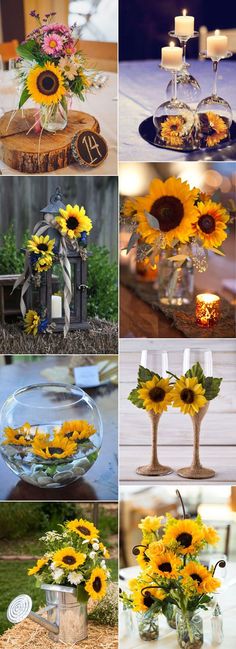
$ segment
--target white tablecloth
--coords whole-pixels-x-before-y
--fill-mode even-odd
[[[117,107],[118,103],[117,98],[117,76],[115,73],[105,72],[108,78],[106,83],[103,87],[88,93],[84,103],[74,97],[71,108],[81,110],[95,116],[99,123],[101,130],[101,134],[107,142],[109,151],[108,156],[101,166],[94,168],[86,167],[82,168],[76,163],[65,168],[52,172],[52,175],[117,175]],[[11,80],[9,72],[4,72],[0,79],[0,110],[8,111],[17,108],[17,95],[14,80]],[[10,168],[0,160],[0,170],[3,175],[24,175],[17,171]],[[33,106],[32,102],[28,101],[24,107],[29,107]]]
[[[220,606],[223,615],[224,635],[224,639],[221,645],[221,649],[235,649],[236,645],[236,563],[229,562],[227,569],[227,574],[225,578],[219,594],[217,594],[217,600]],[[133,612],[134,628],[133,632],[124,636],[124,627],[121,623],[122,635],[120,639],[120,645],[122,649],[153,649],[155,642],[142,641],[139,637],[134,613]],[[178,645],[176,637],[176,631],[171,629],[168,625],[164,616],[160,614],[159,622],[160,632],[158,642],[155,646],[158,649],[177,649]],[[211,610],[206,612],[202,611],[204,635],[204,642],[203,649],[215,649],[216,645],[213,645],[211,641]],[[138,570],[135,566],[120,571],[120,574],[125,577],[125,580],[120,580],[120,589],[126,590],[128,580],[137,576]],[[220,579],[220,568],[216,574]],[[122,612],[122,604],[120,610]]]

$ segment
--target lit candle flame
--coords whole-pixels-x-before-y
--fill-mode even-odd
[[[218,29],[215,30],[215,34],[216,36],[220,35],[220,30]]]
[[[169,45],[171,48],[175,47],[175,44],[172,40],[169,44]]]
[[[187,15],[187,10],[185,9],[182,10],[182,15],[185,16]]]

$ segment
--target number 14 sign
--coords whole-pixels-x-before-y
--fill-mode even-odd
[[[79,161],[89,166],[95,167],[100,165],[104,161],[108,154],[108,149],[107,144],[104,138],[98,133],[94,132],[90,130],[86,130],[76,135],[77,136],[73,139],[72,146],[72,150],[74,158]]]

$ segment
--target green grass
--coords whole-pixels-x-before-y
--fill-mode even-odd
[[[45,605],[44,593],[35,586],[35,578],[27,576],[27,571],[29,567],[32,567],[33,563],[32,561],[0,561],[0,591],[1,595],[0,600],[0,635],[4,634],[4,631],[12,626],[7,620],[6,613],[8,606],[12,599],[18,595],[24,593],[30,595],[33,601],[33,610],[36,611],[41,607]],[[111,572],[111,577],[112,581],[118,581],[117,562],[115,559],[107,560],[107,565]]]

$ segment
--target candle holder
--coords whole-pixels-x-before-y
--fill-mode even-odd
[[[199,326],[205,328],[209,328],[213,326],[218,323],[220,314],[220,300],[219,296],[212,294],[200,294],[196,296],[196,321]]]
[[[218,144],[228,140],[230,136],[230,127],[232,123],[233,116],[230,104],[223,98],[218,95],[217,85],[218,77],[219,61],[222,59],[226,59],[232,57],[232,52],[228,51],[224,56],[208,57],[206,52],[202,54],[202,58],[209,58],[212,60],[213,70],[213,80],[212,95],[201,100],[197,107],[196,112],[198,117],[200,145],[209,148],[217,147]]]
[[[183,50],[183,65],[181,69],[177,74],[177,80],[178,94],[179,98],[184,101],[191,102],[198,100],[201,90],[200,86],[197,80],[189,73],[188,69],[191,65],[186,62],[186,51],[187,45],[187,41],[198,36],[200,32],[195,31],[190,35],[179,35],[174,31],[170,31],[169,34],[172,37],[178,39],[181,46]],[[170,97],[172,93],[171,84],[169,81],[166,91],[167,97]]]
[[[182,149],[186,146],[192,145],[194,148],[194,140],[195,130],[194,115],[189,106],[185,103],[177,98],[177,78],[178,70],[169,68],[160,64],[160,68],[171,73],[172,77],[171,85],[172,91],[172,95],[170,100],[160,105],[156,110],[153,117],[153,122],[156,129],[156,143],[169,148]]]

